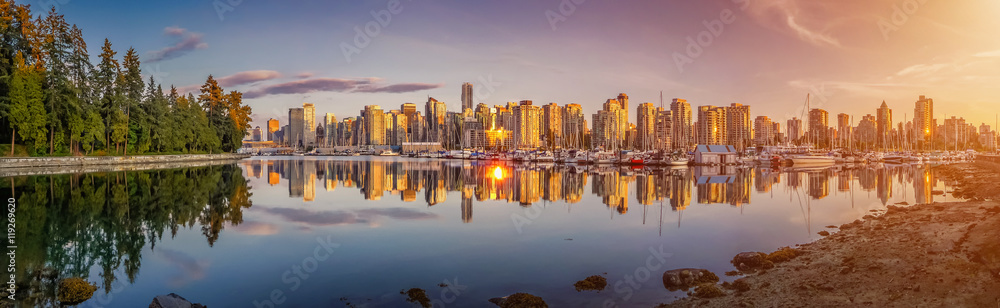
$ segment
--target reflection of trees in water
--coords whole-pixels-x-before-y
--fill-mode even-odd
[[[22,177],[0,181],[0,189],[5,200],[12,192],[18,202],[17,231],[18,290],[17,297],[22,306],[54,306],[56,302],[55,285],[59,279],[69,277],[88,277],[90,269],[97,264],[100,268],[100,285],[109,293],[112,285],[122,274],[133,284],[139,273],[142,249],[148,242],[152,249],[167,230],[174,236],[180,228],[200,227],[210,246],[214,245],[226,223],[237,225],[242,222],[242,211],[252,205],[250,188],[240,169],[234,165],[183,169]],[[53,275],[54,279],[36,279]]]

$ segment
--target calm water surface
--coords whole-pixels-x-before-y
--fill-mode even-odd
[[[486,162],[382,157],[289,157],[248,159],[233,165],[167,170],[5,178],[0,181],[0,198],[16,197],[18,204],[18,271],[22,288],[18,295],[25,306],[47,306],[53,303],[56,277],[82,276],[102,287],[83,307],[146,307],[155,295],[173,292],[211,307],[277,307],[410,306],[399,290],[422,287],[437,306],[490,307],[487,299],[522,291],[541,296],[553,307],[650,306],[684,295],[666,290],[660,280],[664,270],[690,267],[705,268],[720,274],[733,269],[728,260],[741,251],[772,251],[780,247],[813,241],[826,226],[843,224],[898,203],[914,204],[955,200],[931,166],[887,165],[817,169],[709,167],[685,168],[633,168],[538,165],[498,165]],[[575,292],[573,282],[597,273],[606,276],[610,286],[602,292]]]

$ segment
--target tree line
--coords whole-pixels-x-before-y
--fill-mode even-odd
[[[19,5],[10,0],[0,0],[0,139],[9,140],[10,152],[2,154],[15,155],[15,145],[21,144],[29,155],[120,155],[162,153],[205,153],[232,152],[240,148],[250,126],[251,107],[242,104],[242,93],[235,91],[226,92],[210,74],[198,95],[180,93],[172,84],[167,92],[151,77],[143,81],[140,58],[134,48],[129,48],[121,58],[105,38],[97,64],[92,63],[81,29],[68,23],[53,7],[45,14],[33,18],[29,5]]]

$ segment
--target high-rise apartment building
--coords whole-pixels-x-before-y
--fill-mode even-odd
[[[935,129],[936,124],[933,117],[933,100],[922,95],[921,95],[915,104],[913,124],[914,122],[913,134],[914,142],[925,142],[930,141]]]
[[[673,117],[672,112],[661,107],[657,108],[657,114],[655,127],[656,139],[655,149],[658,150],[667,151],[673,148]]]
[[[673,118],[672,124],[673,126],[673,142],[674,148],[684,149],[688,149],[694,140],[692,122],[692,110],[690,104],[684,99],[676,98],[672,100],[671,107],[671,111]]]
[[[513,110],[515,126],[514,133],[516,140],[516,146],[521,149],[533,149],[538,148],[541,144],[540,134],[541,132],[541,108],[534,106],[530,100],[522,100],[519,105],[514,106]]]
[[[810,143],[815,144],[826,143],[829,139],[828,131],[829,127],[829,115],[827,111],[823,109],[815,108],[809,111],[809,133]]]
[[[542,137],[545,146],[551,149],[557,149],[563,147],[563,132],[562,128],[563,124],[563,112],[561,107],[554,103],[550,103],[542,107],[542,119],[541,123],[542,127]]]
[[[379,105],[367,105],[363,111],[364,129],[364,145],[386,145],[386,124],[385,115]]]
[[[841,113],[837,115],[837,139],[840,145],[845,145],[852,139],[851,136],[853,134],[853,130],[850,115],[845,113]]]
[[[726,134],[727,144],[734,145],[738,148],[742,148],[749,145],[753,141],[752,138],[751,130],[753,123],[750,114],[750,106],[736,103],[732,103],[726,110],[727,114],[727,130]]]
[[[799,143],[803,135],[803,129],[802,120],[795,117],[791,119],[787,120],[786,131],[787,129],[786,136],[788,142],[794,142]]]
[[[303,106],[304,127],[303,142],[303,146],[310,146],[315,145],[316,139],[316,130],[317,126],[316,123],[315,108],[313,104],[309,103],[304,103]]]
[[[889,134],[892,129],[892,110],[888,108],[888,106],[884,100],[881,105],[877,110],[876,116],[877,116],[876,122],[877,128],[877,144],[883,146],[884,146],[888,143],[890,138]]]
[[[584,136],[586,129],[586,121],[583,113],[582,108],[579,104],[567,104],[563,109],[563,134],[562,132],[565,147],[575,149],[579,149],[583,148]]]
[[[326,113],[324,119],[324,146],[327,147],[337,146],[338,130],[338,123],[335,114],[331,113]]]
[[[470,83],[463,83],[462,88],[462,92],[461,96],[463,112],[467,109],[473,109],[473,85]]]
[[[289,121],[287,134],[284,137],[288,146],[295,147],[304,147],[308,144],[304,142],[306,126],[304,112],[304,108],[289,108]]]
[[[273,141],[277,143],[277,141],[275,137],[275,133],[279,131],[281,129],[278,120],[272,118],[267,121],[267,129],[268,133],[267,137],[269,141]]]
[[[727,131],[727,111],[725,107],[718,107],[709,105],[707,106],[699,106],[698,111],[698,119],[696,132],[698,144],[713,145],[723,145],[728,144],[726,133]]]
[[[765,116],[757,116],[754,121],[754,144],[758,146],[764,146],[773,145],[775,140],[775,133],[773,123],[769,117]]]
[[[425,106],[425,115],[427,122],[426,128],[427,132],[427,136],[425,141],[429,141],[433,142],[438,141],[442,141],[442,134],[444,130],[447,109],[445,104],[433,98],[429,98]]]
[[[658,139],[656,134],[657,122],[659,114],[659,108],[655,107],[652,103],[647,102],[637,105],[636,121],[636,139],[634,143],[636,145],[636,149],[646,151],[655,149]]]

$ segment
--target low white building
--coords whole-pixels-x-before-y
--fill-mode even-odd
[[[738,154],[737,150],[732,145],[698,145],[695,150],[694,155],[694,164],[699,165],[718,165],[737,164],[738,162],[737,158]]]

